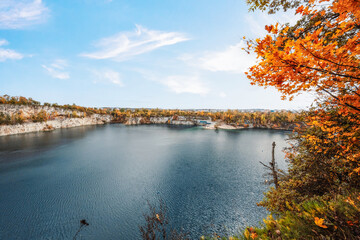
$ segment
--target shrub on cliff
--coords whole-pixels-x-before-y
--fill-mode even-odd
[[[1,112],[0,115],[0,125],[7,125],[11,124],[11,118],[9,114],[5,114]]]
[[[21,110],[20,113],[17,113],[12,116],[12,120],[13,124],[21,124],[25,122],[26,120],[26,119],[23,113],[22,112]]]
[[[72,111],[71,117],[76,118],[78,118],[79,117],[76,111],[74,111],[76,110]]]
[[[42,110],[38,112],[38,113],[31,116],[31,120],[34,122],[42,122],[47,121],[49,117],[46,111]]]

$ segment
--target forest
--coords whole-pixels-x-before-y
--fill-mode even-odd
[[[0,104],[14,105],[31,107],[37,109],[41,109],[32,114],[25,114],[23,109],[19,108],[17,112],[12,114],[4,112],[0,112],[0,124],[7,125],[20,124],[30,122],[42,122],[59,118],[76,118],[90,116],[93,114],[112,115],[112,123],[126,123],[129,118],[141,118],[141,124],[150,124],[150,118],[170,117],[174,120],[181,118],[190,120],[197,119],[201,119],[224,122],[224,123],[235,126],[248,127],[251,123],[254,127],[273,128],[283,128],[288,127],[293,128],[297,125],[302,124],[303,113],[290,111],[241,111],[237,110],[217,111],[202,111],[190,110],[168,109],[150,109],[140,108],[136,109],[118,108],[91,108],[78,106],[74,104],[70,105],[64,105],[45,103],[41,105],[40,102],[22,96],[18,97],[4,95],[0,97]],[[54,108],[54,111],[44,111],[49,108]],[[67,110],[65,114],[60,114],[61,110]]]

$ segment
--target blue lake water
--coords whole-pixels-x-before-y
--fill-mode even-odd
[[[258,224],[266,214],[265,209],[257,206],[268,186],[264,185],[264,169],[258,161],[268,162],[271,158],[271,142],[277,142],[276,155],[280,167],[285,167],[282,150],[286,145],[286,132],[280,131],[254,129],[230,131],[223,130],[217,131],[198,128],[187,128],[163,126],[126,126],[119,124],[83,127],[49,132],[0,137],[0,239],[72,239],[79,226],[79,220],[85,219],[91,224],[80,232],[78,239],[140,239],[139,226],[144,224],[143,214],[148,211],[147,201],[155,205],[160,198],[166,203],[171,224],[189,233],[193,239],[215,232],[226,235],[237,233],[247,225]]]

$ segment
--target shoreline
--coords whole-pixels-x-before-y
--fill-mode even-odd
[[[86,118],[74,118],[59,120],[51,120],[46,122],[42,122],[34,123],[34,122],[12,125],[0,125],[0,137],[30,133],[39,132],[49,132],[58,129],[74,128],[84,126],[98,125],[113,124],[121,124],[125,126],[157,125],[172,126],[195,127],[199,127],[205,130],[237,130],[256,129],[273,130],[288,131],[292,131],[292,129],[281,128],[261,127],[256,127],[252,126],[248,127],[241,127],[243,126],[236,127],[227,124],[223,124],[216,127],[214,125],[210,126],[203,126],[194,124],[170,123],[146,123],[132,124],[120,123],[91,118],[91,117]]]
[[[36,132],[46,132],[51,131],[57,129],[61,129],[93,125],[101,125],[105,124],[110,123],[110,118],[107,119],[102,117],[97,116],[95,117],[75,118],[71,118],[51,120],[43,122],[32,122],[13,125],[0,125],[0,136],[5,136],[21,134]]]
[[[189,115],[180,115],[174,112],[165,112],[162,117],[160,113],[155,113],[154,115],[135,112],[128,110],[126,113],[113,110],[113,111],[96,110],[98,113],[75,110],[51,106],[29,106],[6,104],[0,104],[0,125],[0,136],[4,136],[36,132],[51,131],[57,129],[68,128],[91,125],[100,125],[112,123],[118,123],[130,126],[133,125],[147,125],[151,124],[160,125],[185,126],[192,127],[199,126],[204,129],[209,130],[215,130],[219,129],[224,130],[257,129],[292,130],[295,128],[295,122],[272,122],[268,120],[261,123],[259,119],[255,120],[245,119],[241,123],[236,120],[232,122],[224,119],[219,119],[219,116],[199,114]]]

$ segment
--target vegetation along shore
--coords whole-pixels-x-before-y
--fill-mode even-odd
[[[289,111],[240,111],[236,110],[220,111],[173,110],[165,109],[143,109],[109,108],[95,108],[83,107],[75,105],[62,105],[45,103],[43,104],[30,98],[22,97],[12,97],[4,95],[0,97],[0,136],[31,132],[44,131],[49,131],[54,129],[63,128],[111,123],[120,123],[128,125],[159,124],[194,126],[202,126],[206,129],[233,129],[256,128],[273,129],[292,130],[297,125],[301,124],[301,114]]]

